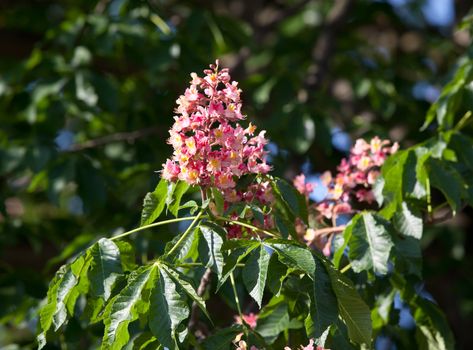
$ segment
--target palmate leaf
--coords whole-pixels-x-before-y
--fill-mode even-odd
[[[359,272],[372,269],[377,273],[386,274],[388,269],[388,262],[391,249],[393,245],[389,229],[389,223],[375,214],[368,212],[364,212],[355,216],[344,232],[344,240],[348,243],[349,251],[349,257],[354,271]]]
[[[269,262],[271,256],[263,245],[260,245],[259,249],[255,249],[251,254],[243,270],[242,274],[244,283],[249,293],[257,303],[260,308],[264,292],[268,270]]]
[[[160,215],[164,209],[166,203],[166,199],[168,194],[168,183],[163,179],[161,179],[158,184],[155,190],[146,194],[143,205],[143,208],[141,216],[141,226],[150,224],[156,220]]]
[[[118,277],[123,273],[119,247],[112,241],[108,239],[102,238],[91,248],[92,261],[89,273],[90,289],[92,296],[98,298],[102,298],[105,302],[109,299],[113,287]]]
[[[444,315],[437,305],[419,295],[415,289],[412,283],[406,280],[403,275],[396,273],[389,279],[394,288],[398,290],[402,299],[408,304],[413,314],[416,324],[416,337],[418,348],[422,350],[453,350],[455,347],[453,334]]]
[[[337,270],[325,259],[321,257],[321,261],[324,265],[330,278],[333,291],[337,299],[339,315],[347,326],[349,338],[354,343],[371,345],[372,327],[369,308],[361,298],[350,280]]]
[[[159,275],[150,297],[150,306],[149,325],[152,332],[161,344],[170,349],[178,347],[178,342],[177,330],[179,326],[189,315],[189,307],[185,293],[173,280],[165,269],[160,269],[158,273]]]
[[[203,310],[204,314],[208,316],[203,300],[198,296],[194,288],[180,272],[160,261],[159,261],[150,265],[140,267],[130,275],[127,285],[109,302],[104,319],[105,329],[102,345],[102,349],[122,349],[129,341],[130,337],[128,329],[129,324],[138,319],[143,313],[148,315],[150,329],[152,333],[161,344],[170,349],[176,348],[186,334],[186,327],[182,324],[189,317],[190,305],[193,301]]]
[[[276,178],[274,182],[272,182],[272,187],[277,201],[281,202],[286,211],[290,213],[292,218],[298,217],[307,222],[308,213],[305,198],[292,186],[288,184],[284,179]]]
[[[46,343],[46,334],[51,327],[56,331],[64,324],[67,318],[67,311],[72,312],[79,293],[75,290],[79,285],[79,279],[81,275],[85,274],[89,264],[88,255],[85,251],[71,263],[61,267],[50,284],[47,295],[47,302],[40,310],[40,327],[42,331],[37,338],[40,350]]]
[[[243,332],[243,326],[239,325],[232,325],[231,327],[219,330],[214,334],[205,339],[202,345],[204,350],[229,350],[233,346],[232,342],[236,337],[239,334]]]
[[[183,181],[179,181],[175,186],[172,192],[170,201],[168,196],[168,207],[170,212],[177,218],[178,214],[180,207],[181,200],[184,194],[189,190],[190,186],[189,184]]]
[[[208,318],[211,323],[212,321],[207,311],[204,300],[199,296],[189,280],[182,273],[175,269],[165,264],[161,264],[160,267],[163,271],[164,269],[168,274],[182,289],[188,296],[200,308],[204,315]]]
[[[262,336],[267,343],[273,343],[280,333],[294,326],[300,326],[300,323],[292,324],[288,311],[288,305],[281,296],[269,302],[262,311],[258,320],[257,326],[255,330],[260,336]]]
[[[324,265],[319,258],[315,258],[316,268],[315,281],[310,281],[310,290],[309,294],[310,298],[310,311],[305,321],[305,326],[308,337],[317,339],[321,337],[324,332],[333,324],[338,320],[338,302],[333,290],[330,277]],[[323,346],[325,344],[318,344]]]
[[[188,190],[190,186],[186,182],[180,181],[176,183],[170,183],[163,179],[161,179],[153,192],[149,192],[145,197],[143,204],[143,209],[141,215],[141,227],[152,223],[160,216],[166,206],[176,218],[181,207],[181,200],[183,196]]]
[[[454,337],[443,314],[437,306],[432,302],[426,299],[417,298],[415,303],[417,307],[414,313],[414,318],[416,322],[416,339],[420,350],[454,350]]]
[[[112,290],[118,278],[123,275],[123,271],[127,271],[134,267],[134,255],[132,247],[127,242],[115,242],[104,237],[82,253],[72,262],[63,266],[57,273],[50,285],[48,292],[48,299],[46,304],[40,311],[40,323],[42,332],[38,338],[41,348],[46,342],[46,332],[53,326],[55,332],[67,321],[67,316],[73,314],[77,298],[81,295],[89,294],[85,313],[91,322],[95,322],[99,320],[98,316],[103,309],[105,302],[109,299]]]
[[[422,237],[423,229],[423,221],[421,215],[412,208],[405,202],[401,202],[401,208],[394,215],[393,220],[394,226],[396,230],[405,236],[413,237],[414,238],[419,239]]]
[[[224,258],[224,265],[222,271],[222,275],[219,279],[217,287],[217,292],[230,276],[230,275],[234,270],[239,262],[244,259],[247,255],[255,249],[260,246],[260,242],[252,240],[248,240],[244,239],[244,240],[226,240],[222,246],[222,250],[231,250],[230,254]]]
[[[449,166],[447,162],[431,158],[428,164],[430,171],[431,184],[440,190],[445,197],[453,212],[454,213],[461,208],[461,200],[464,192],[463,185],[463,181],[459,173],[451,166]]]
[[[219,226],[212,223],[204,223],[199,226],[200,233],[201,233],[199,241],[199,254],[203,261],[206,266],[211,268],[220,278],[222,274],[223,268],[224,260],[222,252],[222,247],[226,234],[224,230]]]
[[[389,220],[401,206],[402,202],[409,198],[425,200],[427,196],[428,173],[426,169],[425,165],[429,158],[434,155],[442,144],[434,142],[426,147],[418,147],[398,152],[388,158],[382,168],[382,177],[375,185],[375,192],[378,193],[377,198],[378,204],[383,206],[380,214]]]
[[[264,244],[268,247],[272,249],[277,253],[279,258],[281,262],[287,266],[301,271],[307,274],[310,278],[314,279],[315,267],[315,263],[311,251],[307,248],[286,240],[271,239],[265,241]]]
[[[154,264],[149,266],[144,266],[133,272],[126,287],[116,296],[111,301],[107,308],[106,315],[104,319],[105,326],[104,335],[101,348],[104,350],[110,350],[121,349],[128,343],[129,339],[128,327],[129,323],[137,319],[139,315],[137,310],[138,304],[141,300],[141,295],[150,278],[153,278],[158,266]]]

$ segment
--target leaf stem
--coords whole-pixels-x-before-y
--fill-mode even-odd
[[[465,127],[470,120],[471,115],[472,117],[472,113],[471,111],[467,111],[461,119],[457,124],[454,129],[455,131],[459,131],[464,127]]]
[[[428,176],[427,175],[426,182],[427,202],[427,210],[429,218],[431,218],[433,212],[432,211],[431,195],[430,180]]]
[[[114,240],[122,238],[131,234],[137,232],[154,227],[168,224],[177,222],[193,220],[198,216],[192,216],[190,217],[176,218],[174,219],[166,220],[139,227],[110,238],[112,240]]]
[[[177,267],[189,268],[193,267],[197,267],[206,266],[201,263],[194,262],[191,262],[187,263],[183,263],[174,265]],[[234,266],[239,267],[243,267],[246,265],[242,263],[238,263]]]
[[[258,231],[263,233],[271,237],[277,237],[279,236],[275,233],[269,231],[250,224],[236,220],[234,220],[219,216],[215,216],[216,219],[221,221],[225,221],[229,223],[237,225],[248,228],[254,231]]]
[[[168,256],[172,254],[180,245],[187,237],[198,220],[200,219],[204,212],[205,211],[201,210],[198,215],[193,218],[193,220],[189,226],[186,230],[182,235],[181,237],[171,249],[165,256]]]
[[[230,280],[232,287],[234,295],[237,308],[239,315],[243,323],[243,316],[237,292],[234,278],[233,274],[233,270],[230,274]]]
[[[340,272],[343,273],[347,272],[351,267],[351,263],[349,263],[341,269]]]

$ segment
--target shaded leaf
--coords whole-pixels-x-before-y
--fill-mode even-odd
[[[199,229],[202,237],[205,244],[199,240],[199,248],[200,256],[203,260],[206,265],[206,267],[210,267],[220,278],[222,274],[224,261],[223,256],[221,251],[224,240],[224,238],[226,235],[225,231],[220,227],[214,224],[210,223],[200,224]]]
[[[412,209],[406,202],[402,202],[401,206],[398,210],[394,215],[393,220],[394,226],[398,232],[406,236],[415,237],[413,238],[419,239],[422,237],[423,229],[423,221],[421,215]]]
[[[350,280],[338,271],[333,268],[324,258],[322,261],[329,275],[333,291],[337,298],[339,314],[348,328],[348,334],[351,341],[359,344],[363,344],[371,345],[372,328],[370,314],[370,310],[358,293]]]
[[[152,223],[159,217],[163,210],[165,205],[168,192],[168,185],[167,180],[161,179],[158,184],[154,192],[147,193],[144,200],[142,213],[141,216],[141,226],[147,225]]]
[[[262,244],[258,249],[253,251],[243,269],[242,275],[243,277],[243,281],[249,293],[257,303],[260,308],[264,292],[268,270],[268,268],[270,257],[270,255]]]
[[[332,288],[331,280],[323,263],[317,258],[315,259],[316,265],[315,281],[311,281],[311,288],[309,293],[310,299],[310,311],[305,321],[305,326],[307,334],[309,338],[320,338],[325,331],[338,319],[338,306],[337,300]]]
[[[384,220],[374,214],[368,212],[364,212],[353,218],[351,224],[345,229],[344,238],[348,242],[349,252],[349,257],[354,271],[359,272],[365,270],[373,269],[375,272],[383,274],[387,273],[389,256],[393,243],[388,228],[388,223]]]

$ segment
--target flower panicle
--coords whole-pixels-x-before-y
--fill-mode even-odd
[[[167,180],[172,181],[182,180],[192,185],[199,185],[205,187],[215,187],[222,191],[225,196],[231,196],[236,185],[236,181],[242,176],[250,174],[267,174],[271,169],[265,159],[267,152],[263,147],[268,143],[263,130],[256,135],[256,127],[250,123],[248,127],[244,128],[238,123],[246,118],[242,113],[241,90],[236,82],[231,80],[228,68],[220,69],[218,59],[215,64],[211,64],[209,69],[204,70],[205,77],[199,77],[196,73],[192,73],[190,85],[177,100],[175,122],[169,132],[170,136],[167,142],[172,146],[174,151],[172,157],[163,164],[162,177]]]

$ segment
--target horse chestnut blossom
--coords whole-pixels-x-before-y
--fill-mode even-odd
[[[168,141],[174,149],[173,156],[163,164],[162,177],[167,180],[172,181],[182,180],[191,185],[199,185],[205,187],[215,187],[221,190],[228,201],[238,200],[235,191],[236,181],[239,177],[250,174],[267,174],[270,170],[270,166],[266,163],[264,146],[268,143],[263,130],[256,135],[256,127],[250,123],[248,127],[244,128],[238,123],[246,117],[241,113],[242,103],[240,97],[241,92],[236,81],[232,81],[227,68],[219,70],[219,64],[218,59],[215,64],[210,65],[210,69],[204,70],[205,75],[202,79],[192,72],[190,86],[178,99],[177,104],[175,122],[170,131],[170,137]]]
[[[375,200],[372,187],[380,174],[380,169],[389,155],[395,153],[399,147],[398,143],[391,144],[390,140],[382,140],[376,136],[369,141],[369,143],[362,139],[356,140],[355,145],[351,148],[349,159],[343,159],[337,168],[338,172],[333,178],[329,172],[324,173],[321,180],[329,190],[326,200],[317,206],[323,216],[329,219],[340,213],[352,212],[351,203],[363,203],[372,204]]]
[[[361,204],[372,205],[375,200],[372,187],[380,174],[380,169],[389,155],[395,153],[400,146],[396,143],[392,144],[390,140],[382,140],[376,136],[369,143],[362,139],[357,140],[351,150],[348,159],[343,159],[337,168],[338,172],[333,177],[330,171],[326,171],[320,178],[323,185],[327,187],[328,193],[324,200],[314,205],[316,211],[319,215],[319,219],[331,219],[334,226],[337,218],[340,214],[349,214],[354,212],[353,206]],[[325,230],[323,235],[317,234],[317,230],[305,227],[304,223],[299,223],[297,232],[302,236],[305,241],[316,246],[322,250],[325,255],[330,255],[330,241],[331,234],[327,235]],[[308,198],[313,189],[313,185],[305,181],[304,174],[294,177],[293,183],[297,190]]]

